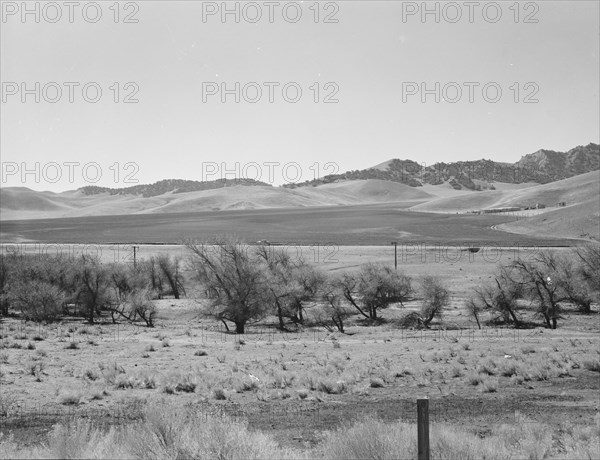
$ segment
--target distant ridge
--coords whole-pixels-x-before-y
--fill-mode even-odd
[[[172,179],[165,179],[152,184],[131,186],[131,187],[113,189],[113,188],[93,186],[88,186],[77,189],[85,195],[96,195],[106,193],[113,195],[140,195],[144,197],[150,197],[162,195],[166,193],[185,193],[190,192],[216,189],[231,186],[269,186],[269,184],[251,179],[241,179],[221,179],[203,182],[190,180]]]
[[[578,146],[566,152],[558,152],[544,149],[524,156],[516,163],[497,162],[485,159],[473,161],[461,161],[449,163],[440,162],[429,166],[422,165],[412,160],[392,159],[371,168],[331,175],[298,184],[287,184],[283,187],[293,188],[319,185],[341,181],[375,179],[399,182],[414,187],[419,187],[426,184],[435,185],[446,183],[458,190],[464,189],[475,190],[495,189],[493,182],[499,182],[512,184],[533,183],[544,184],[568,178],[600,169],[600,146],[593,143],[583,146]]]
[[[562,153],[544,149],[524,156],[514,164],[485,160],[436,164],[431,167],[423,167],[414,161],[393,159],[368,169],[329,176],[302,184],[277,187],[250,179],[239,178],[206,182],[170,179],[150,184],[115,189],[92,186],[60,193],[35,191],[24,187],[0,187],[0,217],[1,221],[70,217],[117,215],[184,213],[246,210],[250,219],[253,210],[305,208],[365,205],[387,206],[390,213],[407,209],[417,212],[452,214],[469,214],[492,210],[515,208],[521,210],[525,218],[515,223],[507,223],[497,228],[515,233],[556,235],[600,241],[600,170],[599,166],[600,148],[595,144],[587,144]]]

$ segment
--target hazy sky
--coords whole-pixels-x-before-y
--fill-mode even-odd
[[[20,2],[2,2],[1,59],[2,100],[1,123],[2,186],[24,186],[39,190],[65,191],[85,185],[128,186],[125,175],[144,184],[171,177],[198,180],[220,178],[223,169],[246,171],[247,176],[280,185],[286,179],[312,179],[315,174],[366,168],[393,158],[407,158],[426,163],[486,158],[512,162],[543,147],[560,151],[599,140],[599,31],[599,1],[493,2],[475,2],[471,8],[464,2],[426,3],[433,12],[422,17],[421,2],[380,1],[296,2],[226,2],[229,9],[239,8],[239,23],[233,13],[221,18],[222,2],[168,1],[121,2],[117,10],[111,2],[77,2],[71,13],[66,3],[27,2],[33,12],[23,17]],[[221,102],[221,83],[233,91]],[[39,162],[39,170],[22,177],[23,167],[34,171]],[[130,94],[138,103],[123,103]],[[94,104],[97,87],[103,91]],[[323,103],[328,96],[338,103]],[[124,23],[126,16],[138,22]],[[236,81],[240,89],[236,103]]]

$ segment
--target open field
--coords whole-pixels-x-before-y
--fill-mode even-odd
[[[432,401],[432,422],[464,426],[483,436],[503,424],[516,425],[520,416],[554,430],[567,423],[588,426],[600,408],[597,397],[600,381],[597,364],[600,356],[598,314],[592,319],[569,313],[559,330],[476,329],[458,310],[449,312],[450,330],[413,331],[396,329],[392,324],[366,328],[354,323],[346,335],[330,334],[318,329],[282,334],[269,322],[250,328],[243,338],[223,331],[214,323],[198,321],[195,302],[165,300],[160,303],[160,317],[154,330],[139,326],[102,324],[90,327],[75,319],[44,328],[9,319],[2,322],[2,432],[12,432],[18,442],[30,444],[43,439],[52,424],[74,414],[111,424],[127,424],[139,418],[141,411],[165,399],[170,407],[195,406],[208,414],[225,413],[248,421],[251,429],[272,435],[281,446],[308,449],[320,443],[324,432],[368,413],[387,422],[402,421],[414,422],[414,400],[427,395]],[[551,443],[547,450],[560,458],[560,448]],[[391,309],[383,315],[390,320],[401,312]]]
[[[232,235],[249,242],[261,240],[290,244],[377,245],[387,245],[391,241],[414,244],[429,243],[475,245],[493,244],[498,246],[527,245],[559,246],[571,243],[565,238],[542,237],[534,234],[522,235],[495,230],[491,227],[517,219],[513,216],[421,213],[403,210],[393,204],[346,206],[292,209],[274,209],[243,211],[231,211],[113,216],[15,221],[1,221],[0,234],[3,243],[22,242],[67,243],[179,243],[186,238],[208,241],[218,236]]]
[[[466,431],[448,437],[449,445],[468,435],[494,445],[495,435],[506,441],[506,429],[515,433],[510,436],[535,436],[511,445],[513,459],[528,457],[529,442],[539,458],[595,458],[598,439],[593,428],[600,409],[597,395],[600,388],[600,313],[596,305],[592,315],[582,315],[573,310],[565,311],[557,329],[529,328],[521,330],[485,325],[481,330],[463,308],[467,293],[490,277],[498,263],[531,259],[540,248],[483,248],[478,254],[440,246],[405,246],[399,253],[399,267],[416,280],[427,274],[438,274],[451,290],[451,301],[441,323],[435,320],[430,330],[400,329],[395,320],[421,307],[418,299],[382,311],[383,324],[368,326],[357,317],[348,322],[346,334],[333,333],[312,326],[288,333],[277,330],[275,317],[250,326],[243,336],[226,332],[217,321],[200,318],[199,311],[205,301],[164,299],[155,302],[159,311],[155,329],[127,323],[111,324],[109,318],[92,326],[75,317],[48,325],[23,322],[14,317],[1,320],[2,433],[11,435],[20,448],[44,441],[55,423],[76,419],[94,421],[99,428],[135,426],[147,410],[163,405],[178,414],[192,409],[205,425],[229,417],[247,424],[251,433],[269,436],[289,458],[340,457],[340,446],[328,457],[320,450],[332,448],[326,433],[353,421],[404,432],[393,436],[414,442],[415,400],[420,397],[431,398],[432,443],[441,442],[449,425]],[[393,263],[393,247],[341,247],[334,260],[313,262],[328,272],[350,271],[366,261]],[[139,257],[143,258],[181,248],[149,245],[140,247]],[[575,441],[565,438],[566,429],[582,434]],[[527,313],[523,320],[541,325],[539,318]],[[386,423],[367,422],[370,415]],[[569,248],[554,248],[554,252],[564,254]],[[283,458],[281,450],[273,458]]]

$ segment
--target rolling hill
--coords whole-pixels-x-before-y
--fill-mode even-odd
[[[393,202],[404,208],[432,199],[433,195],[425,191],[395,182],[375,180],[364,180],[291,190],[286,188],[257,185],[238,185],[181,193],[167,192],[160,195],[148,196],[129,194],[112,194],[106,191],[86,195],[82,190],[59,193],[34,191],[26,188],[8,188],[0,189],[0,217],[4,220],[11,220],[110,215],[213,211],[248,209],[289,208],[380,203]]]
[[[292,186],[275,187],[251,180],[235,179],[204,182],[181,180],[164,180],[153,184],[117,189],[90,187],[59,193],[34,191],[24,187],[0,188],[0,217],[1,221],[18,220],[90,217],[95,216],[214,212],[253,210],[312,208],[343,206],[385,205],[392,209],[426,213],[460,214],[511,208],[545,208],[521,212],[519,221],[497,225],[498,229],[523,234],[541,234],[600,240],[598,211],[600,204],[599,146],[595,144],[573,148],[565,153],[543,150],[524,156],[515,164],[499,163],[488,160],[473,162],[438,163],[434,168],[423,168],[414,161],[393,159],[366,170],[350,172]]]
[[[470,193],[434,199],[410,208],[416,211],[435,212],[467,212],[477,210],[512,207],[532,207],[539,203],[543,204],[550,208],[557,206],[559,202],[565,202],[570,205],[582,203],[598,198],[600,194],[600,172],[591,172],[558,181],[545,184],[535,184],[520,188],[503,187],[500,185],[497,190],[474,193]]]

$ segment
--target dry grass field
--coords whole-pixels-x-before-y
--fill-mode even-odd
[[[244,336],[225,332],[220,323],[198,316],[202,304],[192,299],[156,301],[158,313],[154,329],[138,324],[111,324],[110,317],[92,326],[75,317],[44,326],[9,317],[2,320],[0,360],[2,457],[36,457],[237,458],[412,458],[416,457],[416,398],[430,398],[433,458],[599,458],[600,318],[597,305],[592,316],[566,310],[557,330],[544,329],[540,320],[532,315],[524,318],[540,326],[521,330],[484,325],[481,330],[463,308],[467,292],[492,274],[497,264],[532,257],[538,248],[485,248],[474,254],[447,247],[399,247],[399,267],[415,279],[434,273],[442,277],[451,290],[451,302],[441,322],[435,320],[430,330],[401,329],[396,320],[421,304],[416,300],[384,310],[380,325],[368,325],[356,317],[347,324],[346,334],[332,333],[322,328],[307,328],[285,333],[277,330],[274,317],[248,327]],[[334,257],[312,261],[329,272],[353,270],[361,263],[376,260],[393,263],[393,247],[340,247]],[[138,256],[144,257],[176,248],[144,246]]]

